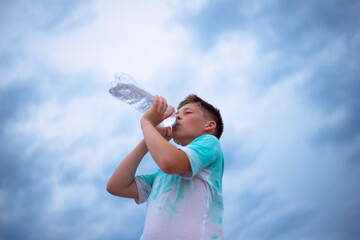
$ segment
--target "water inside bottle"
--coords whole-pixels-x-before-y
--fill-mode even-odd
[[[139,86],[136,82],[130,75],[123,73],[117,73],[115,76],[115,80],[111,83],[111,87],[109,90],[110,94],[116,98],[132,106],[136,109],[141,112],[145,112],[152,106],[152,102],[154,98],[153,95],[142,89]],[[166,127],[169,126],[175,126],[177,123],[175,112],[173,115],[163,121],[161,125]],[[172,107],[168,106],[168,109]]]
[[[175,114],[171,116],[164,120],[161,124],[162,126],[166,127],[170,126],[172,127],[176,126],[177,122],[177,120]]]
[[[110,88],[109,92],[115,97],[124,102],[132,106],[141,112],[145,112],[151,107],[153,99],[153,96],[147,92],[141,89],[137,86],[133,84],[128,84],[118,83],[117,85],[111,88]]]

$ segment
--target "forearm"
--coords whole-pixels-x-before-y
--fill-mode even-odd
[[[158,132],[155,126],[158,126],[161,122],[172,114],[174,110],[174,108],[171,109],[171,111],[167,111],[167,104],[165,99],[156,95],[154,99],[153,104],[149,110],[143,115],[140,121],[146,144],[154,160],[162,171],[168,174],[177,174],[186,172],[191,169],[189,161],[185,153],[177,148],[173,145],[168,142],[172,136],[167,134],[163,136]]]
[[[165,172],[167,172],[169,167],[171,166],[173,161],[176,161],[176,157],[179,152],[177,148],[166,140],[156,129],[151,123],[145,121],[141,121],[141,126],[146,144],[152,157],[159,167]]]
[[[122,189],[127,188],[134,180],[135,174],[139,164],[148,151],[147,147],[143,139],[121,162],[116,169],[108,182],[107,188],[109,192],[115,192]]]

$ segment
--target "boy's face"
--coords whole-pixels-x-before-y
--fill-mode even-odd
[[[196,103],[190,103],[181,107],[176,114],[178,123],[173,129],[173,140],[177,143],[183,146],[187,145],[193,140],[198,137],[206,133],[205,129],[208,121],[205,120],[203,111],[200,108]]]

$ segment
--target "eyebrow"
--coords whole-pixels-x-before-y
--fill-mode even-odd
[[[187,110],[192,110],[194,109],[190,107],[186,107],[181,110],[182,112],[183,110],[183,112]],[[180,112],[180,111],[177,111],[176,114]]]

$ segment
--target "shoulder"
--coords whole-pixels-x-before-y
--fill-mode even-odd
[[[219,143],[219,141],[214,135],[204,134],[206,135],[202,135],[196,138],[190,143],[189,144],[189,145],[192,144],[200,142],[218,143]]]
[[[186,152],[192,152],[203,155],[203,154],[208,155],[222,155],[222,150],[219,141],[215,136],[211,135],[203,135],[196,138],[190,143],[186,146],[185,147],[181,147],[180,149]]]
[[[218,139],[215,136],[211,135],[201,135],[193,140],[193,141],[186,146],[190,147],[195,146],[212,147],[210,148],[216,147],[220,147],[220,143]]]

